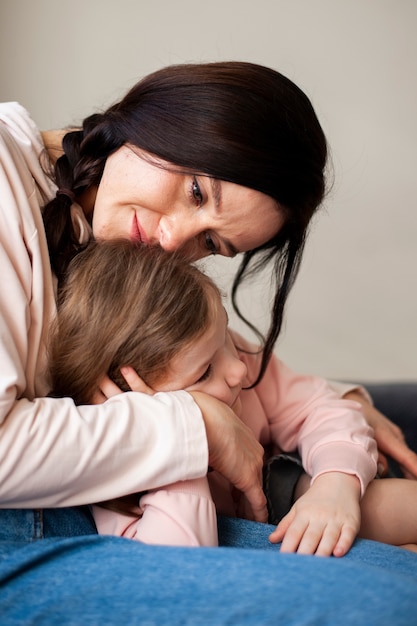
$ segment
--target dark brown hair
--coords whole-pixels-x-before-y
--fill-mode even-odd
[[[90,187],[99,184],[107,157],[127,142],[170,163],[175,167],[249,187],[267,194],[276,200],[284,214],[285,222],[281,230],[256,249],[244,253],[232,289],[232,303],[238,315],[256,332],[253,326],[240,311],[237,299],[238,288],[244,280],[274,261],[275,294],[272,307],[270,326],[266,336],[260,378],[263,373],[281,328],[285,303],[299,268],[307,230],[312,216],[324,197],[327,150],[326,140],[309,99],[292,81],[273,69],[246,62],[220,62],[170,66],[149,75],[134,86],[123,99],[103,113],[93,115],[85,119],[81,130],[67,133],[63,141],[64,155],[57,160],[55,174],[58,187],[70,190],[77,196]],[[59,278],[63,275],[70,258],[79,251],[69,215],[70,203],[66,196],[60,194],[45,207],[44,218],[52,266]]]

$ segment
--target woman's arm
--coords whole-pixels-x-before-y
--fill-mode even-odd
[[[207,473],[208,457],[205,430],[199,409],[186,392],[176,392],[152,398],[136,393],[129,393],[109,400],[104,405],[76,407],[71,399],[38,398],[31,401],[23,398],[14,402],[12,407],[6,414],[0,427],[0,508],[57,507],[79,505],[104,500],[182,480],[201,477]]]
[[[408,447],[401,429],[374,407],[370,401],[361,393],[357,390],[347,391],[344,397],[359,402],[362,406],[362,411],[367,421],[374,430],[374,434],[379,450],[379,473],[382,475],[387,472],[388,466],[386,455],[398,462],[406,478],[413,479],[417,479],[417,454]]]

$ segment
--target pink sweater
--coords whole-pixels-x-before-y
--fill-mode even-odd
[[[299,451],[306,471],[314,481],[320,474],[330,471],[338,471],[356,475],[360,481],[362,494],[376,473],[377,449],[370,428],[361,413],[359,404],[341,398],[324,379],[294,373],[274,355],[262,380],[255,388],[242,392],[242,419],[252,430],[269,454],[275,454],[281,451]],[[206,546],[217,546],[216,511],[222,515],[236,516],[240,503],[231,485],[221,476],[213,472],[206,478],[176,483],[162,489],[150,491],[139,499],[137,514],[130,516],[116,513],[94,505],[93,512],[99,533],[123,536],[149,543],[173,545]],[[240,357],[248,367],[248,382],[255,379],[258,368],[259,357],[240,351]],[[235,345],[253,350],[253,346],[234,332]]]

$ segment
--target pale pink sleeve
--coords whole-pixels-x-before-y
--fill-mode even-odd
[[[283,451],[299,450],[305,470],[315,480],[320,474],[331,471],[338,471],[356,475],[361,483],[362,496],[369,482],[376,476],[377,449],[373,434],[361,411],[361,405],[356,402],[342,399],[326,380],[318,377],[304,375],[294,372],[273,354],[265,374],[255,390],[269,426],[270,441],[261,443],[274,443]],[[241,357],[247,365],[250,378],[256,375],[259,357],[242,353]],[[237,337],[238,345],[246,348],[241,338]]]
[[[178,482],[157,490],[150,491],[139,499],[140,511],[137,516],[127,516],[93,505],[92,511],[99,534],[122,536],[149,544],[177,546],[207,546],[214,547],[218,545],[217,522],[216,511],[209,489],[207,477],[198,479]]]
[[[342,398],[346,396],[346,394],[352,391],[358,392],[363,398],[365,400],[371,404],[373,404],[373,401],[368,391],[362,385],[355,383],[347,383],[333,380],[329,379],[328,382],[332,389]]]

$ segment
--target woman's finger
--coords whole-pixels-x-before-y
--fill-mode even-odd
[[[378,454],[377,471],[379,477],[383,477],[387,474],[388,470],[388,461],[385,455],[383,454],[378,450]]]
[[[404,473],[406,473],[407,478],[417,479],[417,454],[409,448],[402,437],[398,438],[386,431],[382,430],[375,430],[375,437],[379,446],[383,452],[395,460],[401,467]]]
[[[365,417],[369,424],[374,429],[374,436],[380,451],[385,455],[390,457],[399,464],[403,472],[407,478],[417,479],[417,454],[409,448],[405,440],[404,435],[400,428],[390,420],[365,399],[362,395],[355,391],[346,393],[344,397],[348,399],[352,399],[360,403]]]

